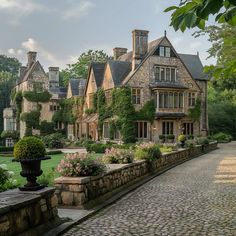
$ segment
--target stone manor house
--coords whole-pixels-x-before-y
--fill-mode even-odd
[[[103,123],[103,131],[101,135],[98,128],[99,118],[97,113],[88,114],[85,110],[93,109],[93,101],[95,93],[101,88],[104,90],[107,104],[111,103],[111,93],[114,88],[129,87],[132,93],[132,101],[136,110],[140,110],[147,101],[154,99],[155,107],[155,120],[151,123],[146,120],[137,120],[134,125],[136,130],[136,138],[144,140],[158,141],[160,135],[175,135],[175,141],[181,133],[188,135],[207,135],[208,129],[207,104],[207,84],[208,78],[203,72],[203,67],[198,54],[194,55],[177,53],[171,42],[166,35],[151,42],[148,41],[148,31],[144,30],[133,30],[132,35],[132,51],[128,52],[126,48],[117,47],[113,49],[113,59],[109,60],[105,63],[92,63],[89,69],[88,78],[85,80],[79,79],[71,79],[67,89],[59,87],[59,68],[50,66],[48,76],[38,61],[36,61],[36,52],[28,52],[28,62],[27,67],[22,67],[20,73],[20,80],[16,88],[18,90],[31,90],[33,81],[40,82],[44,90],[49,91],[52,95],[49,102],[42,104],[42,107],[40,120],[45,120],[50,121],[54,112],[59,109],[58,102],[61,98],[84,97],[83,109],[83,115],[77,119],[75,123],[68,126],[67,134],[69,139],[76,140],[82,137],[89,137],[95,140],[109,140],[109,119]],[[14,122],[14,106],[4,110],[5,129],[16,129],[16,126],[7,125],[7,122]],[[200,115],[198,120],[193,120],[189,114],[189,109],[193,109],[200,100]],[[34,110],[34,104],[24,100],[22,107],[22,111]],[[22,137],[25,131],[25,127],[24,122],[20,122],[20,131]],[[119,129],[114,136],[117,141],[121,140]],[[60,126],[63,124],[56,124]]]

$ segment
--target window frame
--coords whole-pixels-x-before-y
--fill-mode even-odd
[[[132,88],[132,103],[136,105],[142,104],[141,103],[141,88]]]

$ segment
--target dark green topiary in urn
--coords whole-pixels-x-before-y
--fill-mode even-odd
[[[25,187],[20,187],[20,190],[25,191],[35,191],[43,188],[45,186],[39,185],[36,181],[37,177],[41,175],[43,172],[41,169],[41,160],[44,160],[49,159],[51,158],[46,156],[45,157],[46,153],[45,147],[43,143],[39,138],[33,137],[24,137],[24,138],[19,141],[19,142],[15,144],[14,149],[14,153],[15,161],[19,161],[20,162],[22,167],[21,176],[26,177],[27,179],[27,183],[23,186]]]

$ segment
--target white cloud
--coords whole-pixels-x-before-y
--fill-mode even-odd
[[[198,41],[193,41],[195,42],[191,42],[189,45],[189,48],[194,51],[194,50],[201,49],[201,48],[203,44],[202,42]]]
[[[17,54],[16,53],[15,49],[11,48],[7,50],[8,54],[13,55]]]
[[[91,9],[95,7],[95,6],[96,5],[89,1],[83,1],[75,5],[74,3],[71,7],[70,7],[66,9],[65,10],[62,14],[63,18],[67,20],[68,19],[76,18],[80,18],[87,15],[90,11]]]
[[[0,10],[5,10],[13,13],[13,11],[18,13],[19,14],[29,14],[35,11],[40,11],[45,10],[45,6],[42,5],[33,0],[0,0]]]

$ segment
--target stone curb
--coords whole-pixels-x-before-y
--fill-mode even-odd
[[[217,148],[203,153],[199,155],[197,155],[185,160],[183,160],[168,167],[156,173],[150,175],[144,179],[137,183],[118,193],[114,196],[107,200],[101,204],[91,209],[89,213],[81,217],[76,220],[72,220],[65,223],[49,231],[45,236],[60,236],[74,226],[81,223],[85,221],[89,218],[96,214],[103,209],[111,205],[129,193],[135,190],[140,187],[144,184],[150,181],[156,177],[162,174],[175,167],[193,159],[204,155],[210,152],[214,151],[218,149],[218,146]]]

